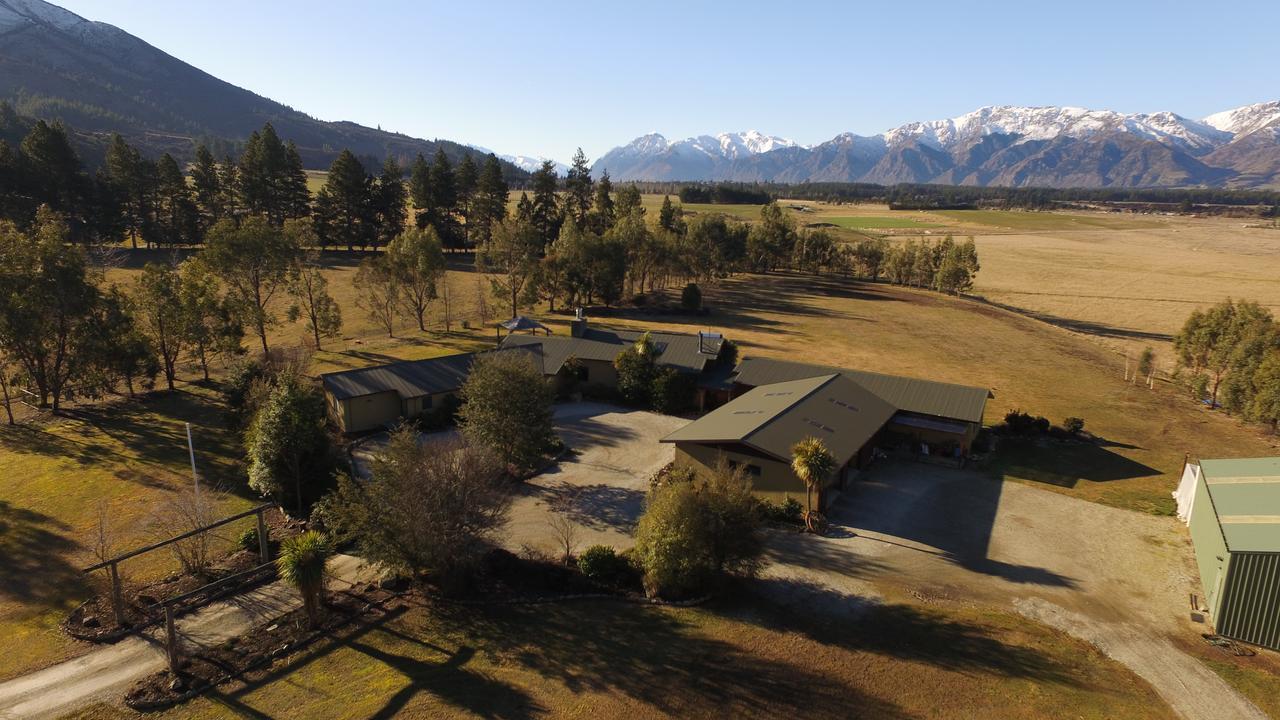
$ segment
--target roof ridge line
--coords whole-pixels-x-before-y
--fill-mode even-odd
[[[766,427],[786,414],[799,404],[841,376],[839,373],[829,375],[817,376],[826,378],[823,382],[815,386],[809,391],[801,395],[748,432],[744,434],[742,441],[745,442]],[[764,388],[770,387],[770,385],[758,386]],[[771,385],[776,385],[784,383],[774,383]],[[792,382],[801,382],[797,380]]]

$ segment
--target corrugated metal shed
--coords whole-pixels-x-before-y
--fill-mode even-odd
[[[831,374],[756,388],[663,438],[663,442],[687,442],[710,443],[741,442],[786,462],[790,461],[792,444],[810,435],[822,439],[840,466],[849,461],[896,412],[894,407],[849,379],[836,374]]]
[[[1193,505],[1189,519],[1198,563],[1217,632],[1227,637],[1280,650],[1280,458],[1268,458],[1216,459],[1199,461],[1200,476],[1205,497]]]
[[[1280,552],[1280,458],[1231,459],[1201,460],[1200,465],[1205,483],[1229,550],[1236,552]]]
[[[538,346],[544,359],[544,372],[549,375],[556,374],[569,358],[612,362],[622,350],[634,343],[643,333],[639,331],[614,330],[598,328],[587,328],[582,337],[538,337],[526,335],[509,335],[503,339],[502,348]],[[659,353],[656,364],[691,373],[701,373],[708,363],[715,360],[718,355],[723,339],[712,340],[694,335],[650,331],[649,335]]]
[[[981,424],[987,399],[991,396],[989,389],[899,376],[766,358],[743,358],[738,367],[736,382],[753,387],[835,373],[847,377],[903,411]]]

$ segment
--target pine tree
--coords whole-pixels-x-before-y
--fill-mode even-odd
[[[612,228],[617,218],[613,199],[611,195],[613,188],[607,169],[605,170],[595,188],[594,208],[591,225],[597,234],[602,234]]]
[[[375,209],[378,243],[385,246],[405,229],[407,214],[407,195],[403,177],[403,171],[394,158],[388,157],[385,161],[374,191]]]
[[[541,237],[543,249],[558,236],[563,219],[556,194],[557,182],[554,165],[551,161],[544,161],[541,167],[531,175],[530,181],[533,194],[529,204],[528,220]]]
[[[219,169],[219,181],[221,197],[220,202],[223,217],[233,217],[237,215],[242,207],[239,201],[240,193],[240,178],[238,165],[231,155],[225,155]]]
[[[265,216],[271,224],[280,225],[288,217],[290,196],[290,161],[288,151],[269,122],[261,130],[253,132],[246,144],[239,163],[239,194],[245,210]]]
[[[459,199],[457,186],[450,162],[442,147],[437,149],[430,168],[430,184],[431,204],[434,209],[433,224],[445,247],[461,247],[461,239],[455,215]]]
[[[465,223],[462,233],[464,244],[474,244],[474,240],[471,236],[473,228],[475,195],[478,188],[478,171],[471,154],[467,152],[455,170],[454,175],[457,197],[457,208]]]
[[[431,190],[430,165],[420,152],[416,157],[411,167],[409,185],[409,197],[415,209],[415,223],[419,230],[431,225],[435,212]]]
[[[358,246],[364,249],[376,241],[376,229],[374,219],[373,181],[355,155],[344,149],[334,161],[330,168],[326,183],[317,196],[315,212],[315,231],[321,245],[345,245],[349,251]]]
[[[156,182],[155,207],[156,217],[154,239],[157,243],[169,245],[195,243],[198,233],[198,216],[190,186],[174,158],[166,152],[157,163],[155,173]]]
[[[285,165],[280,180],[282,184],[281,191],[282,217],[286,219],[306,217],[311,213],[311,197],[307,182],[307,177],[300,154],[294,142],[290,141],[287,145],[285,153]]]
[[[659,212],[658,226],[662,229],[671,232],[678,232],[678,215],[676,210],[671,201],[669,196],[664,195],[664,199]]]
[[[503,176],[500,163],[495,155],[490,154],[485,160],[472,201],[472,210],[468,220],[470,239],[474,245],[483,245],[490,239],[493,225],[506,219],[509,188]],[[475,228],[469,227],[474,223]]]
[[[221,184],[222,178],[217,164],[212,154],[204,143],[197,146],[191,173],[196,205],[201,217],[201,225],[206,229],[223,216],[223,190]]]
[[[150,174],[139,152],[127,143],[119,134],[114,134],[107,151],[104,164],[106,174],[116,189],[122,203],[124,226],[129,235],[132,246],[136,249],[138,240],[148,228],[151,216],[151,199]]]
[[[587,160],[581,148],[578,148],[573,157],[571,166],[566,176],[565,185],[564,212],[565,216],[573,218],[579,227],[587,227],[589,214],[592,208],[593,196],[593,185]]]

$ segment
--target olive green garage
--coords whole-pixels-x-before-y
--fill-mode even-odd
[[[807,489],[791,468],[791,446],[808,436],[820,438],[834,457],[837,468],[818,491],[817,506],[825,508],[853,474],[870,460],[871,442],[896,412],[896,408],[842,375],[830,374],[757,387],[662,439],[663,443],[673,443],[676,448],[675,464],[702,473],[710,472],[723,460],[746,471],[756,495],[773,503],[783,503],[787,497],[804,497]]]
[[[1177,493],[1179,514],[1189,526],[1205,596],[1205,606],[1218,634],[1237,640],[1280,650],[1280,458],[1200,460],[1199,464],[1188,464]]]

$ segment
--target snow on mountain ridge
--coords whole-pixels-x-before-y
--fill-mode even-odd
[[[1280,119],[1280,101],[1270,101],[1240,107],[1216,113],[1203,118],[1202,122],[1206,125],[1227,133],[1231,133],[1239,137],[1247,135],[1268,125]]]

